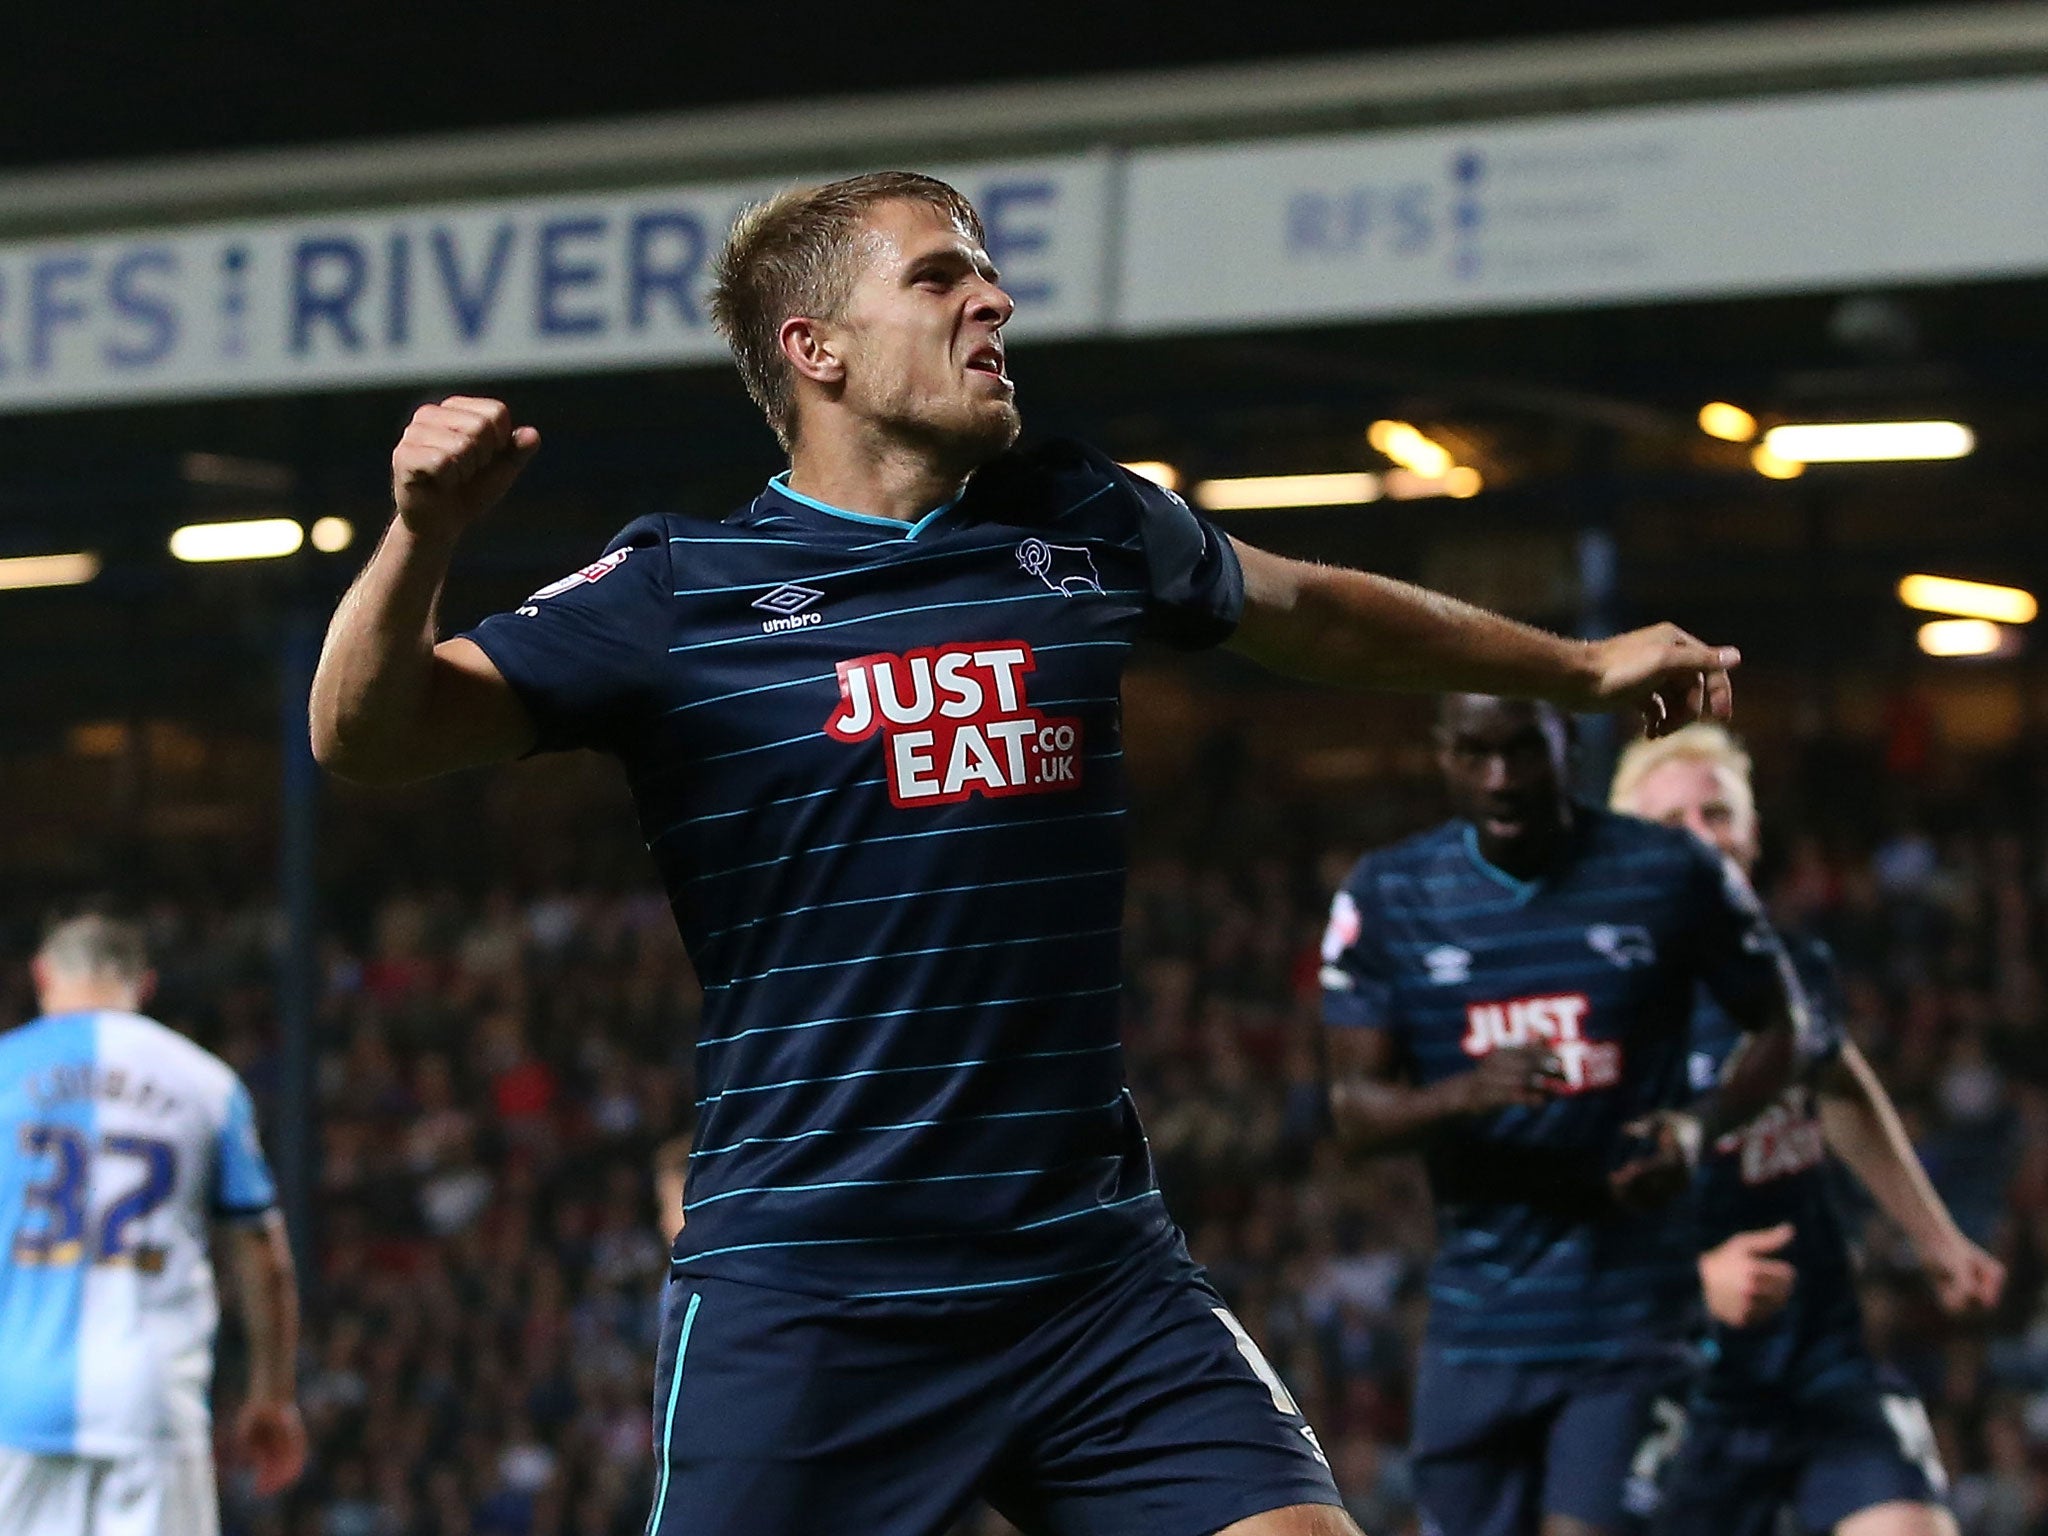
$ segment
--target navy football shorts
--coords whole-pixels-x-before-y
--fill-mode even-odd
[[[1676,1446],[1687,1365],[1675,1353],[1650,1360],[1538,1366],[1450,1363],[1425,1350],[1417,1383],[1411,1451],[1417,1502],[1431,1536],[1533,1536],[1545,1514],[1567,1515],[1609,1534],[1641,1531],[1657,1497],[1653,1472],[1663,1445]]]
[[[1062,1290],[967,1308],[837,1301],[681,1274],[672,1281],[656,1377],[657,1474],[649,1536],[814,1536],[825,1530],[866,1536],[940,1536],[982,1496],[1032,1536],[1208,1536],[1241,1519],[1286,1505],[1342,1503],[1314,1434],[1249,1338],[1177,1242]]]
[[[1915,1396],[1886,1385],[1800,1403],[1795,1413],[1774,1413],[1763,1419],[1711,1407],[1692,1412],[1664,1485],[1657,1536],[1773,1536],[1781,1509],[1792,1509],[1803,1532],[1826,1533],[1857,1512],[1891,1501],[1943,1504],[1948,1484],[1925,1408]]]

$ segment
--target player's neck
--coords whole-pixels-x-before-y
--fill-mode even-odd
[[[1548,873],[1560,858],[1571,839],[1574,821],[1570,808],[1565,806],[1554,821],[1531,825],[1519,837],[1490,840],[1480,831],[1475,842],[1479,853],[1488,863],[1515,879],[1526,882],[1539,879]]]
[[[138,1012],[142,1001],[132,987],[83,981],[67,982],[47,986],[40,992],[38,1001],[43,1015],[52,1016],[91,1012]]]
[[[912,524],[960,495],[970,472],[900,443],[857,440],[821,431],[813,437],[800,438],[792,451],[788,487],[794,492],[840,510]]]

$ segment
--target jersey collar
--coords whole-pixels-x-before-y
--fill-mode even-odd
[[[860,525],[893,531],[901,535],[906,541],[915,539],[935,522],[959,503],[961,496],[957,495],[925,514],[912,524],[837,507],[794,490],[788,484],[790,472],[786,470],[771,477],[769,485],[770,492],[800,507]]]
[[[1572,808],[1572,826],[1548,868],[1534,878],[1526,880],[1515,876],[1487,860],[1479,848],[1476,827],[1469,821],[1462,821],[1460,841],[1469,862],[1476,872],[1507,890],[1518,903],[1526,903],[1538,894],[1577,857],[1584,845],[1592,819],[1590,808],[1574,800]]]

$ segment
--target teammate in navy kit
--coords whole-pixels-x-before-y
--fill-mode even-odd
[[[314,692],[315,749],[338,773],[388,783],[556,747],[595,746],[619,757],[706,996],[697,1054],[700,1107],[658,1370],[655,1536],[933,1536],[982,1494],[1029,1532],[1353,1536],[1318,1445],[1280,1382],[1188,1257],[1161,1203],[1121,1068],[1117,1004],[1123,879],[1119,680],[1132,644],[1233,645],[1270,664],[1331,683],[1530,692],[1584,708],[1635,708],[1661,726],[1726,708],[1733,655],[1664,626],[1588,647],[1384,579],[1287,561],[1237,544],[1169,494],[1074,443],[1010,451],[1020,429],[1001,331],[1011,314],[973,209],[941,182],[893,172],[785,194],[741,218],[720,260],[710,304],[791,465],[722,524],[656,516],[631,525],[602,558],[459,638],[436,642],[434,607],[457,536],[506,490],[540,441],[496,402],[458,396],[418,411],[393,457],[397,517],[333,621]]]
[[[1955,1523],[1941,1502],[1946,1482],[1925,1410],[1902,1379],[1878,1366],[1865,1351],[1847,1230],[1829,1190],[1824,1159],[1832,1147],[1914,1242],[1949,1311],[1995,1306],[2004,1282],[2003,1268],[1961,1233],[1926,1177],[1884,1089],[1842,1027],[1842,1001],[1825,945],[1797,940],[1787,943],[1810,1001],[1814,1049],[1802,1053],[1808,1068],[1762,1117],[1704,1151],[1695,1189],[1701,1279],[1713,1321],[1704,1366],[1690,1396],[1684,1441],[1670,1470],[1657,1528],[1670,1536],[1772,1536],[1782,1509],[1792,1509],[1803,1532],[1861,1536],[1954,1536]],[[1613,808],[1693,832],[1748,870],[1758,857],[1759,839],[1748,757],[1720,727],[1701,723],[1623,753],[1612,789]],[[1696,1086],[1711,1085],[1739,1035],[1712,998],[1701,997],[1693,1025],[1691,1075]]]
[[[1659,1428],[1657,1403],[1683,1380],[1694,1258],[1684,1233],[1660,1206],[1681,1191],[1700,1140],[1760,1109],[1785,1075],[1799,1002],[1781,951],[1741,878],[1693,838],[1568,799],[1569,721],[1548,706],[1466,695],[1444,701],[1437,752],[1456,818],[1440,828],[1364,857],[1334,898],[1322,970],[1337,1133],[1357,1149],[1422,1151],[1438,1210],[1439,1240],[1414,1405],[1413,1474],[1427,1529],[1448,1536],[1572,1536],[1637,1529],[1655,1491],[1632,1480],[1633,1464]],[[1755,1038],[1722,1097],[1684,1115],[1686,1030],[1695,986],[1704,982]]]

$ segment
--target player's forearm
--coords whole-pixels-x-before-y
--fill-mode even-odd
[[[1482,693],[1545,699],[1574,708],[1590,706],[1600,677],[1592,648],[1412,584],[1361,571],[1255,559],[1246,563],[1247,586],[1255,596],[1234,644],[1267,667],[1307,680],[1341,686],[1409,691]]]
[[[244,1323],[249,1342],[249,1397],[255,1401],[290,1403],[296,1396],[296,1362],[299,1338],[299,1309],[293,1265],[282,1221],[274,1216],[263,1225],[238,1234],[238,1279]]]
[[[1845,1045],[1838,1064],[1823,1084],[1819,1112],[1829,1147],[1845,1162],[1879,1205],[1923,1254],[1933,1252],[1958,1235],[1954,1221],[1923,1168],[1891,1100],[1860,1051]]]
[[[1795,1033],[1788,1006],[1778,1010],[1768,1023],[1743,1037],[1728,1057],[1716,1087],[1693,1104],[1691,1112],[1698,1121],[1703,1145],[1711,1147],[1720,1136],[1747,1125],[1779,1098],[1791,1082],[1796,1066]]]
[[[344,597],[329,627],[312,689],[310,714],[314,755],[325,766],[344,777],[372,782],[405,777],[409,767],[407,756],[429,703],[434,666],[435,611],[452,555],[453,539],[424,539],[401,518],[395,518],[371,560]]]
[[[1332,1120],[1339,1139],[1348,1149],[1367,1154],[1389,1154],[1419,1150],[1447,1125],[1469,1115],[1454,1093],[1454,1079],[1423,1086],[1353,1077],[1332,1082],[1329,1097]]]

